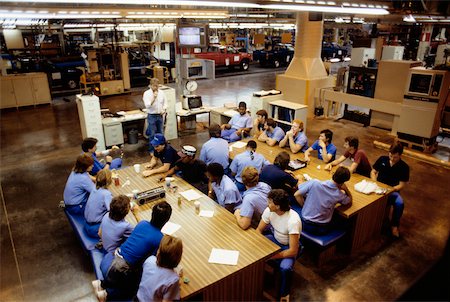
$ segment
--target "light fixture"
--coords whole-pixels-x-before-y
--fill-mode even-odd
[[[390,13],[386,9],[378,8],[365,8],[344,6],[340,7],[334,6],[323,6],[301,5],[293,5],[271,4],[263,5],[264,8],[271,9],[289,10],[298,11],[308,11],[329,13],[352,14],[375,15],[387,15]]]
[[[403,20],[405,22],[410,22],[415,23],[416,21],[416,20],[410,13],[409,15],[404,17]]]

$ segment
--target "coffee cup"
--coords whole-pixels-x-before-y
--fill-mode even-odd
[[[138,164],[136,164],[133,166],[136,173],[140,173],[140,166],[142,165]]]
[[[165,180],[165,184],[169,189],[171,184],[172,178],[173,177],[166,177]]]
[[[200,202],[199,201],[195,201],[194,204],[196,213],[198,214],[200,211]]]
[[[132,190],[134,200],[135,199],[136,199],[139,192],[139,190],[135,189],[136,190]]]

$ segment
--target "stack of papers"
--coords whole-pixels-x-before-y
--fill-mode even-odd
[[[268,91],[262,90],[260,91],[254,92],[253,95],[256,96],[263,96],[272,95],[281,94],[281,91],[275,90],[270,90]]]
[[[247,143],[240,141],[238,141],[230,145],[230,148],[244,148],[247,144]]]
[[[213,248],[210,255],[208,262],[211,263],[223,264],[230,265],[237,265],[239,256],[239,251],[228,250],[220,249]]]
[[[192,189],[189,190],[181,192],[180,193],[186,200],[191,201],[201,198],[202,196],[194,190]]]

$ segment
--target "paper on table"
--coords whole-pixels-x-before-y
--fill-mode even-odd
[[[162,233],[168,235],[173,235],[177,230],[181,228],[181,225],[176,224],[169,221],[163,226],[163,228],[161,230]]]
[[[205,210],[201,210],[199,214],[199,216],[206,217],[213,217],[214,213],[214,211]]]
[[[189,201],[195,200],[201,198],[202,196],[194,190],[192,189],[185,191],[180,193],[183,197]]]
[[[211,263],[223,264],[230,265],[237,265],[239,255],[239,251],[228,250],[220,249],[213,248],[210,255],[208,262]]]
[[[230,145],[230,147],[237,148],[242,148],[246,146],[247,144],[247,143],[240,141],[238,141]]]

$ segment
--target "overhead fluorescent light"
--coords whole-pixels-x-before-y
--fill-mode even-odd
[[[303,11],[308,11],[330,13],[352,14],[373,15],[387,15],[390,13],[386,9],[378,8],[361,8],[351,7],[323,6],[301,5],[294,5],[272,4],[264,5],[263,4],[263,8],[284,10]]]
[[[409,15],[404,17],[403,20],[405,22],[411,22],[415,23],[416,21],[416,20],[410,13]]]

